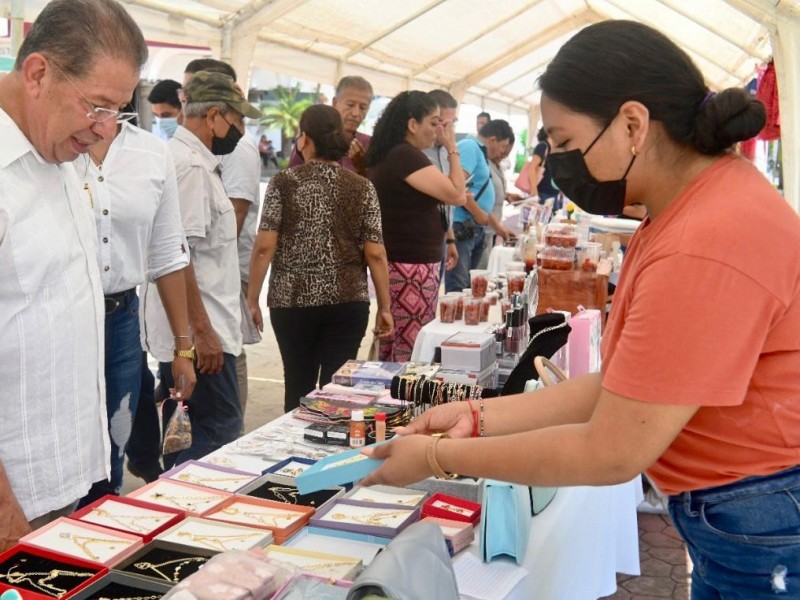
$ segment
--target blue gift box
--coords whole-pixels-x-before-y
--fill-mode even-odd
[[[359,481],[368,475],[382,464],[382,461],[370,458],[365,455],[361,454],[361,449],[354,449],[329,456],[318,461],[294,479],[301,494],[307,494],[323,489]]]

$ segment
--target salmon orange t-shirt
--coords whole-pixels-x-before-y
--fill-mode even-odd
[[[737,156],[724,156],[703,172],[652,222],[645,220],[629,245],[602,344],[604,387],[615,394],[642,402],[700,405],[695,415],[647,473],[663,492],[670,494],[726,484],[749,476],[769,474],[800,464],[800,218],[753,165]]]

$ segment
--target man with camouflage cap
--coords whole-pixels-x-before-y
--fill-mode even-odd
[[[184,121],[168,144],[176,169],[182,223],[191,251],[191,261],[186,271],[187,295],[192,339],[196,353],[197,383],[188,410],[192,425],[192,444],[190,448],[164,457],[165,467],[203,456],[236,439],[241,431],[243,419],[236,377],[235,358],[242,350],[240,291],[237,246],[237,228],[233,207],[226,194],[219,176],[219,157],[233,152],[244,131],[244,117],[259,118],[262,113],[250,104],[230,77],[221,73],[199,72],[185,86]],[[143,343],[149,352],[159,360],[162,385],[173,387],[170,362],[173,356],[173,341],[166,325],[166,317],[154,285],[146,284],[145,290]],[[165,424],[175,410],[175,402],[166,401],[163,406]]]

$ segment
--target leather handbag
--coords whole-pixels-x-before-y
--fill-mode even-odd
[[[439,526],[432,523],[417,522],[404,530],[381,552],[376,556],[371,563],[355,580],[347,595],[347,600],[361,600],[373,594],[396,600],[418,600],[424,598],[440,600],[459,600],[459,594],[451,560],[444,536]]]
[[[511,557],[519,564],[523,563],[530,533],[532,512],[530,492],[528,486],[486,479],[483,485],[483,505],[479,530],[481,559],[485,562],[489,562],[498,556],[505,555]]]

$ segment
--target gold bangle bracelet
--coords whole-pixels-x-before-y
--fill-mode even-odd
[[[438,479],[444,479],[446,480],[455,478],[459,476],[454,473],[448,473],[443,470],[436,457],[436,449],[439,442],[443,437],[449,437],[444,434],[436,434],[431,437],[426,453],[428,463],[434,475]]]

